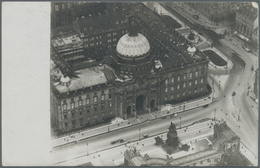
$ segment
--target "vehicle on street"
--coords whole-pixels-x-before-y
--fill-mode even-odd
[[[252,51],[248,48],[244,46],[243,45],[244,50],[248,52],[250,52]]]
[[[207,104],[202,107],[205,108],[206,108],[210,105]]]
[[[143,134],[143,135],[144,138],[148,138],[150,136],[147,134]]]
[[[199,16],[197,15],[193,15],[193,18],[198,19],[199,19]]]
[[[111,144],[115,144],[116,142],[117,141],[112,141]]]
[[[122,143],[126,141],[126,139],[120,139],[120,143]]]
[[[235,96],[236,94],[235,90],[232,94],[232,96]]]
[[[165,116],[163,117],[162,118],[162,119],[166,119],[166,116]]]

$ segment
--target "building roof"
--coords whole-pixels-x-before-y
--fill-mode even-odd
[[[143,55],[149,52],[150,50],[150,45],[146,37],[139,33],[138,34],[137,36],[129,36],[129,33],[121,37],[117,44],[117,45],[116,49],[119,54],[126,57],[135,57]]]
[[[90,35],[99,30],[107,30],[117,27],[124,26],[128,26],[128,22],[126,17],[122,9],[120,8],[115,8],[115,10],[113,11],[106,10],[102,12],[90,14],[89,15],[82,18],[78,18],[76,21],[78,24],[80,32],[85,34],[86,35]]]
[[[250,5],[242,6],[237,10],[237,14],[238,13],[244,16],[245,16],[250,19],[253,20],[255,20],[257,18],[258,14],[258,8],[253,7],[252,4],[248,4]]]
[[[113,81],[115,80],[115,76],[113,72],[109,69],[108,69],[106,65],[104,66],[99,66],[83,69],[74,72],[77,74],[77,77],[71,78],[69,82],[70,82],[69,85],[64,85],[60,82],[54,82],[53,84],[59,93],[65,93],[70,91],[74,91],[97,85],[102,84]],[[53,74],[54,76],[54,73],[50,73]]]

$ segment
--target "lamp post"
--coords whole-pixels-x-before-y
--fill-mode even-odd
[[[140,133],[141,129],[139,127],[139,142],[140,140]]]
[[[180,130],[181,128],[181,116],[180,118]]]
[[[88,147],[88,143],[86,144],[87,146],[87,157],[89,154]]]

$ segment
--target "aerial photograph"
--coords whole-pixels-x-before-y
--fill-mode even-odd
[[[257,2],[241,1],[203,2],[189,1],[127,2],[51,1],[50,58],[50,101],[51,147],[50,153],[52,166],[233,166],[258,166],[258,118],[259,68],[258,64],[259,54],[259,14]]]

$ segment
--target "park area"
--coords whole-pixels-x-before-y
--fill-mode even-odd
[[[164,22],[166,23],[167,27],[169,27],[173,29],[181,28],[182,27],[181,24],[180,24],[175,20],[171,17],[167,15],[162,15],[164,16],[161,16]]]
[[[212,61],[215,65],[219,66],[223,66],[227,65],[227,62],[218,55],[218,54],[211,50],[207,50],[203,51],[204,54],[209,57],[210,61]]]

